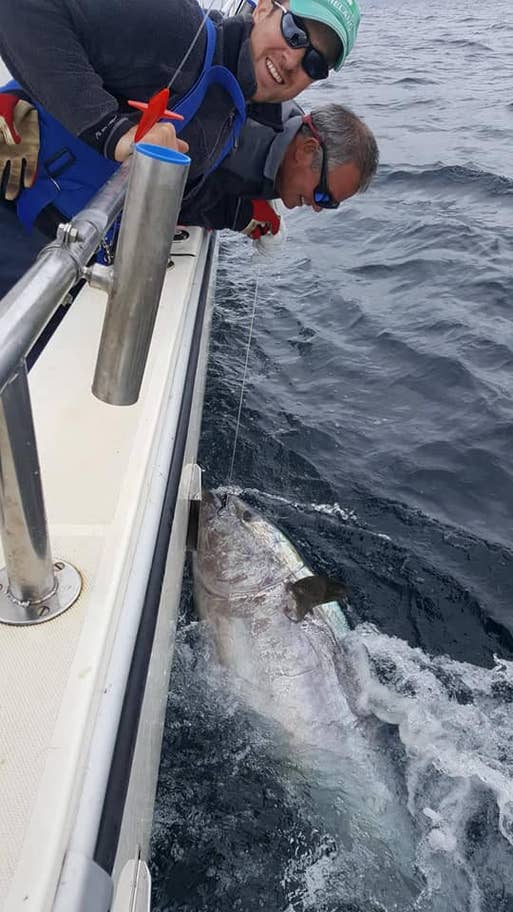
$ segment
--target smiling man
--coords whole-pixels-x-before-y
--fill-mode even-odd
[[[330,68],[339,69],[354,46],[360,18],[356,0],[291,0],[291,8],[275,0],[259,0],[252,17],[227,17],[214,10],[206,16],[195,0],[8,0],[0,4],[0,53],[10,71],[33,102],[37,102],[61,125],[107,158],[122,162],[130,152],[138,118],[127,104],[129,99],[145,102],[160,89],[172,84],[171,107],[177,108],[193,87],[197,92],[193,102],[188,97],[184,137],[191,150],[191,179],[209,172],[232,147],[236,130],[244,119],[246,103],[270,104],[291,99],[315,80],[326,78]],[[145,139],[162,144],[175,143],[170,125],[157,124]]]
[[[337,208],[340,203],[367,188],[378,167],[378,148],[373,134],[363,121],[347,108],[334,104],[315,109],[307,116],[295,102],[282,105],[283,130],[278,130],[249,119],[242,132],[239,145],[213,174],[201,184],[201,191],[187,193],[180,214],[180,223],[215,228],[227,228],[245,233],[258,242],[265,234],[269,240],[279,234],[280,218],[269,201],[279,197],[288,209],[306,205],[317,211]],[[0,298],[32,263],[40,248],[55,236],[56,227],[67,216],[55,205],[47,206],[37,221],[42,232],[34,231],[28,237],[16,217],[14,202],[0,201],[0,233],[3,243],[0,258]],[[38,167],[39,134],[33,108],[27,104],[21,107],[18,119],[14,116],[15,127],[22,142],[9,144],[4,137],[10,136],[2,110],[4,96],[0,93],[0,171],[6,171],[5,190],[13,200],[23,185],[23,176],[34,174]]]
[[[225,17],[218,12],[205,13],[194,0],[0,0],[0,53],[19,86],[8,89],[13,97],[1,99],[0,116],[4,116],[4,146],[12,142],[13,155],[4,149],[4,177],[16,165],[16,114],[23,99],[36,105],[39,120],[41,144],[34,187],[22,180],[16,206],[24,227],[30,230],[50,206],[68,219],[83,207],[131,151],[139,117],[130,106],[130,100],[146,103],[159,89],[171,85],[170,105],[184,116],[180,137],[188,143],[191,160],[185,201],[201,194],[203,183],[231,151],[247,117],[246,104],[252,104],[252,117],[277,127],[281,110],[278,103],[292,98],[315,80],[326,78],[330,68],[339,69],[354,46],[360,18],[356,0],[290,0],[291,8],[278,0],[259,0],[252,17]],[[170,124],[158,123],[145,135],[145,141],[176,148],[176,133]],[[4,243],[0,261],[0,294],[7,285],[1,281],[2,265],[10,255],[9,224],[17,216],[0,204]],[[12,233],[19,248],[19,226],[12,224]]]
[[[205,13],[194,0],[10,0],[0,0],[0,53],[19,87],[13,86],[10,99],[4,97],[1,109],[3,145],[17,146],[17,108],[23,97],[37,107],[41,139],[37,176],[32,187],[22,174],[16,208],[25,228],[31,229],[51,207],[68,219],[80,210],[113,173],[113,169],[130,154],[139,118],[128,101],[147,102],[158,90],[171,85],[170,106],[185,116],[181,138],[188,143],[191,158],[187,195],[199,195],[204,182],[231,151],[246,119],[246,104],[255,104],[254,115],[263,122],[276,123],[280,102],[294,97],[313,81],[327,77],[330,68],[340,68],[353,47],[360,19],[356,0],[291,0],[291,8],[277,0],[259,0],[252,17],[224,17],[220,12]],[[7,202],[0,202],[0,214],[3,242],[0,258],[0,296],[13,284],[12,258],[24,251],[16,214]],[[145,141],[176,148],[176,133],[170,124],[158,123],[145,135]],[[3,149],[4,181],[10,179],[17,155]]]
[[[357,115],[343,105],[331,104],[317,108],[307,116],[295,102],[283,105],[283,130],[279,132],[248,119],[237,147],[204,185],[201,197],[182,207],[181,220],[186,224],[200,224],[212,228],[228,228],[245,233],[258,240],[263,234],[278,234],[280,218],[266,200],[279,198],[288,209],[306,205],[317,211],[336,208],[345,200],[368,187],[376,172],[379,158],[377,143],[371,130]]]
[[[324,6],[321,13],[316,0],[291,0],[290,4],[276,0],[260,0],[253,14],[254,26],[250,40],[257,87],[253,100],[257,102],[286,101],[296,96],[312,82],[326,78],[331,68],[339,69],[347,56],[347,49],[351,41],[350,34],[355,22],[356,5],[350,0],[336,0],[334,7],[339,15],[331,13],[329,2]],[[353,15],[346,20],[342,13],[346,14],[349,9]],[[276,12],[279,13],[279,31],[277,25]]]

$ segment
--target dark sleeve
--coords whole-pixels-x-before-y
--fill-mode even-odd
[[[191,200],[183,202],[179,220],[181,224],[201,226],[210,229],[229,229],[235,231],[241,231],[250,223],[252,216],[252,205],[249,199],[223,193],[220,179],[214,175],[203,184],[201,192]]]
[[[257,122],[272,129],[276,132],[281,132],[283,129],[283,115],[281,103],[258,103],[250,102],[247,106],[247,116]]]
[[[131,98],[145,101],[169,82],[203,19],[197,0],[50,0],[0,0],[0,52],[12,74],[28,93],[71,132],[111,158],[118,138],[138,119],[138,114],[126,111],[126,100]],[[199,71],[204,55],[205,37],[202,33],[187,64],[173,87],[178,96],[188,89]]]
[[[76,135],[82,137],[99,151],[104,151],[106,140],[116,134],[118,139],[132,125],[125,115],[119,114],[117,101],[103,86],[101,77],[95,71],[80,40],[65,3],[54,0],[2,0],[0,19],[0,52],[12,74],[29,94]]]
[[[248,225],[252,218],[252,206],[250,200],[242,197],[233,197],[227,196],[222,199],[215,205],[205,211],[203,226],[219,230],[224,228],[239,232],[245,229]]]

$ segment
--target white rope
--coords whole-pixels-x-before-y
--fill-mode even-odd
[[[251,318],[244,366],[239,405],[238,410],[231,462],[228,480],[229,484],[232,478],[239,432],[241,415],[246,381],[250,350],[258,296],[258,270],[255,271],[255,290]]]

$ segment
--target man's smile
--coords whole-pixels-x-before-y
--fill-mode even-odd
[[[285,83],[285,79],[281,75],[278,69],[271,59],[270,57],[266,57],[265,61],[267,69],[271,76],[274,81],[280,85],[282,85]]]

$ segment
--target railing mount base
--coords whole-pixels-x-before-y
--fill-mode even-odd
[[[40,624],[48,621],[63,613],[75,603],[82,591],[82,578],[78,570],[72,564],[58,560],[54,563],[55,579],[57,584],[54,593],[37,603],[26,603],[20,602],[13,597],[9,590],[9,583],[6,568],[0,569],[0,623],[11,625],[25,625]]]

